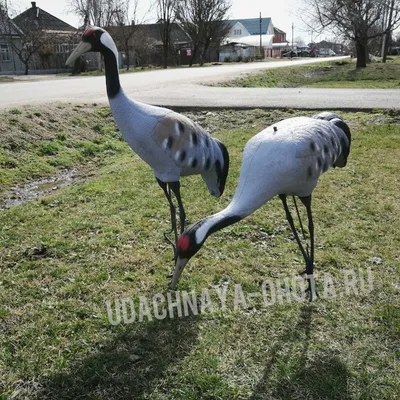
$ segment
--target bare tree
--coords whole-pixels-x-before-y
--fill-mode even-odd
[[[6,39],[7,43],[25,66],[25,75],[29,74],[30,65],[35,55],[39,54],[49,43],[49,35],[41,28],[40,24],[35,23],[25,15],[20,15],[12,20],[9,17],[9,10],[7,2],[2,0],[0,2],[0,23],[3,33],[4,38]]]
[[[317,30],[321,31],[325,29],[329,29],[339,35],[354,42],[356,50],[357,62],[357,67],[361,68],[366,67],[368,59],[368,45],[370,40],[392,31],[400,24],[400,0],[304,0],[308,7],[304,10],[302,10],[303,20],[309,26],[318,26]],[[382,20],[384,16],[384,8],[390,1],[392,4],[392,19],[386,24],[382,24]]]
[[[81,17],[84,22],[83,28],[86,29],[89,25],[93,25],[101,27],[106,27],[111,25],[119,10],[123,8],[121,4],[123,0],[69,0],[70,10],[75,14]],[[97,58],[98,70],[102,71],[102,61],[100,53],[98,53]]]
[[[231,5],[229,0],[179,0],[177,4],[177,19],[184,29],[192,39],[193,45],[193,50],[190,62],[191,67],[198,52],[200,56],[200,64],[203,65],[205,56],[212,42],[217,49],[221,41],[225,38],[229,31],[229,26],[226,21]]]
[[[392,22],[393,14],[394,12],[395,0],[388,0],[385,5],[386,7],[384,8],[383,15],[383,29],[387,28],[385,33],[383,34],[382,41],[382,59],[383,63],[386,63],[387,55],[389,47],[391,36],[392,30],[390,26]]]
[[[123,4],[123,0],[70,0],[70,10],[77,15],[81,17],[84,22],[84,28],[89,25],[93,25],[103,27],[111,25],[112,22],[115,17],[116,13],[120,10],[124,8]]]
[[[120,8],[116,10],[111,23],[117,27],[113,31],[113,35],[119,49],[122,49],[125,57],[126,66],[126,70],[129,71],[130,65],[130,56],[134,49],[132,42],[138,32],[137,12],[139,0],[133,0],[132,7],[131,6],[131,0],[121,0],[120,4]],[[133,8],[132,13],[130,9]]]
[[[305,42],[303,38],[299,36],[295,38],[294,41],[297,45],[299,47],[303,47],[305,46]]]
[[[156,47],[156,43],[155,39],[148,34],[145,29],[145,25],[140,25],[135,33],[134,37],[133,50],[134,52],[136,65],[144,66],[149,64],[151,59],[151,55],[154,54]]]
[[[168,60],[172,45],[171,44],[171,34],[172,28],[176,18],[176,8],[177,0],[157,0],[155,1],[157,16],[160,28],[161,38],[163,46],[163,67],[166,68],[168,67]]]

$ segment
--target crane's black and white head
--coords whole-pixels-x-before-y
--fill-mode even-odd
[[[349,127],[339,115],[335,113],[327,112],[322,112],[322,113],[314,115],[313,118],[328,121],[343,131],[347,140],[343,137],[341,138],[340,143],[342,151],[338,158],[335,162],[333,166],[342,168],[342,167],[346,166],[348,157],[350,152],[351,138],[351,133]]]
[[[87,52],[101,52],[104,56],[107,54],[113,54],[118,61],[118,52],[115,44],[108,32],[103,29],[99,27],[90,27],[84,32],[82,36],[81,41],[69,57],[65,65],[70,65],[79,57],[83,54]]]
[[[191,258],[199,251],[208,236],[209,226],[208,228],[207,219],[206,219],[201,221],[196,224],[191,226],[182,233],[178,240],[176,250],[176,255],[175,268],[171,282],[169,284],[170,288],[174,289],[180,278],[183,270],[186,265]]]
[[[217,197],[221,197],[224,191],[229,170],[229,154],[224,144],[218,140],[214,139],[217,144],[218,149],[220,154],[212,168],[202,173],[203,178],[211,195]]]
[[[206,240],[211,234],[237,222],[241,220],[243,216],[228,213],[225,209],[223,211],[208,217],[189,227],[179,238],[177,243],[175,267],[173,276],[169,286],[174,289],[179,280],[184,268],[188,262],[201,248]]]

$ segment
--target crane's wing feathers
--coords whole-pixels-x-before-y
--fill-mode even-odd
[[[214,139],[203,129],[189,119],[175,112],[171,112],[160,119],[153,132],[153,136],[157,144],[163,148],[167,154],[168,152],[180,168],[188,168],[198,170],[208,170],[213,164],[214,158]]]

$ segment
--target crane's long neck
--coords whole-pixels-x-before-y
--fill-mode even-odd
[[[230,204],[223,210],[200,221],[196,227],[196,243],[203,243],[207,237],[213,233],[237,222],[251,214],[280,192],[275,190],[273,185],[269,185],[266,181],[260,182],[256,179],[253,178],[247,179],[247,176],[242,177],[241,175],[235,194]]]
[[[240,220],[244,218],[249,214],[241,212],[232,205],[232,202],[228,207],[221,211],[202,220],[195,226],[196,230],[195,234],[197,243],[203,243],[208,236],[222,229],[240,221]]]
[[[107,90],[107,94],[110,99],[114,98],[120,91],[121,89],[119,77],[118,65],[117,56],[118,55],[116,47],[113,42],[113,48],[105,47],[101,52],[104,58],[105,66],[106,84]]]

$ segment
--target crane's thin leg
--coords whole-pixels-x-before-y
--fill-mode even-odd
[[[294,225],[293,219],[292,217],[289,209],[287,203],[286,195],[283,194],[279,195],[279,196],[282,202],[286,215],[286,217],[289,223],[290,227],[298,245],[306,263],[308,262],[308,255],[304,249],[304,248],[299,238],[298,234]]]
[[[292,196],[296,211],[297,215],[300,225],[302,233],[304,240],[306,240],[306,237],[303,225],[300,214],[298,208],[296,198],[295,196]],[[307,250],[307,255],[308,253],[308,248]]]
[[[172,201],[171,194],[171,190],[172,189],[168,188],[167,183],[163,182],[157,178],[156,178],[159,185],[163,190],[166,197],[169,203],[170,208],[171,220],[171,231],[164,233],[164,236],[167,241],[172,245],[174,252],[174,258],[175,260],[176,248],[177,237],[176,218],[176,212],[175,207]],[[174,243],[169,239],[167,235],[171,233],[174,232],[175,236],[175,243]]]
[[[180,219],[180,233],[182,234],[184,231],[185,227],[186,215],[182,201],[180,191],[180,183],[178,180],[177,182],[173,182],[169,183],[169,187],[171,188],[177,199],[178,203]]]
[[[300,199],[305,207],[306,207],[308,219],[308,225],[310,237],[310,252],[308,260],[306,265],[306,269],[307,279],[309,283],[309,289],[311,297],[310,300],[312,301],[318,294],[315,285],[315,280],[313,275],[314,263],[314,227],[311,206],[311,199],[312,199],[311,195],[306,197],[300,197]]]

